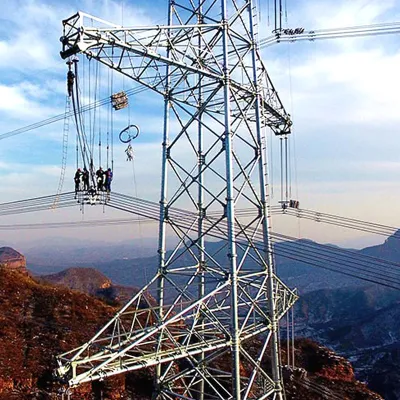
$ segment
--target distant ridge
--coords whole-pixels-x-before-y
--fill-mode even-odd
[[[74,290],[77,290],[92,295],[97,295],[98,290],[110,288],[112,284],[111,280],[94,268],[86,268],[72,267],[55,274],[46,275],[39,277],[43,280],[50,283],[62,285]]]
[[[58,273],[40,276],[38,279],[45,282],[66,287],[70,289],[98,297],[108,302],[115,303],[125,303],[138,292],[138,288],[134,287],[118,285],[113,284],[111,280],[95,268],[91,268],[71,267]]]

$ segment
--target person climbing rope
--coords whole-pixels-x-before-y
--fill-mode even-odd
[[[103,191],[104,190],[105,178],[105,173],[102,168],[103,167],[98,167],[100,168],[96,171],[97,183],[97,188],[99,191]]]
[[[82,179],[83,183],[84,191],[88,191],[89,189],[89,171],[84,167],[82,175]]]
[[[105,188],[108,194],[109,193],[111,192],[111,184],[113,177],[113,173],[111,169],[112,168],[108,168],[108,170],[106,172]]]
[[[69,97],[71,97],[73,93],[74,82],[75,80],[75,75],[73,71],[71,70],[69,70],[67,74],[67,88]]]
[[[127,156],[126,162],[127,161],[132,161],[134,157],[134,152],[132,147],[130,143],[125,151],[125,152]]]
[[[80,192],[80,187],[82,172],[80,168],[78,168],[76,172],[74,177],[75,187],[75,198],[77,194],[79,190]]]

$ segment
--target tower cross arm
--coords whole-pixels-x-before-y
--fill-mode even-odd
[[[212,21],[208,23],[145,26],[139,27],[124,27],[103,20],[82,12],[78,13],[63,21],[63,29],[61,58],[65,59],[81,53],[117,71],[162,95],[166,95],[173,100],[182,101],[192,106],[199,104],[195,94],[199,75],[204,88],[208,84],[220,86],[226,77],[224,73],[224,61],[221,51],[222,36],[221,31],[223,22]],[[242,74],[237,73],[239,67],[245,69],[245,55],[254,44],[250,39],[232,33],[232,40],[237,40],[235,47],[228,52],[229,65],[233,64],[228,78],[232,89],[242,101],[253,105],[255,96],[261,96],[261,103],[263,124],[270,127],[276,135],[290,133],[291,120],[274,88],[259,54],[257,56],[260,69],[258,89],[253,81],[242,82],[239,78]],[[247,115],[250,120],[255,118],[254,112]],[[165,85],[168,79],[170,82],[168,91]],[[165,66],[169,66],[168,72]]]
[[[191,73],[201,74],[207,78],[222,79],[222,68],[214,68],[210,64],[200,64],[200,58],[194,56],[196,50],[193,45],[187,45],[194,30],[198,32],[202,29],[208,32],[219,29],[220,24],[172,25],[160,25],[136,27],[122,27],[92,16],[82,12],[78,13],[63,21],[63,35],[60,39],[62,45],[61,58],[66,59],[79,53],[83,53],[100,61],[106,60],[111,66],[117,69],[124,69],[126,62],[129,61],[129,67],[134,70],[132,78],[143,76],[143,71],[150,67],[155,68],[155,63],[162,64],[167,64]],[[171,56],[166,55],[168,49]],[[132,63],[135,59],[140,61]]]

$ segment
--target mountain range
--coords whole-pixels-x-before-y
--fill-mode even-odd
[[[400,292],[362,281],[354,278],[311,266],[298,261],[276,256],[276,264],[279,276],[291,287],[297,287],[301,296],[295,308],[296,332],[297,337],[310,337],[331,348],[351,360],[354,366],[357,378],[367,382],[371,388],[384,395],[385,399],[392,400],[400,398],[400,337],[400,304]],[[156,273],[157,257],[137,257],[124,253],[124,257],[116,257],[116,251],[109,247],[110,252],[105,259],[90,264],[112,281],[115,287],[128,286],[141,287]],[[400,246],[397,233],[380,245],[373,246],[353,252],[386,259],[400,264]],[[64,267],[56,262],[56,251],[50,261],[32,266],[28,255],[28,264],[35,274],[40,274],[58,271]],[[63,272],[61,280],[57,283],[65,284],[69,273]],[[282,242],[278,246],[290,248],[294,244]],[[208,243],[211,249],[220,247],[220,243]],[[107,301],[113,301],[112,295]],[[49,277],[54,282],[58,279]],[[188,261],[183,258],[182,263]],[[114,300],[119,300],[117,295]]]
[[[0,271],[0,400],[21,400],[30,399],[45,400],[56,399],[60,384],[52,379],[52,372],[56,366],[54,355],[70,350],[88,340],[118,309],[80,291],[96,292],[96,281],[100,289],[112,284],[109,279],[92,270],[74,269],[63,274],[57,274],[53,280],[58,282],[56,286],[41,279],[39,280],[22,271],[1,266]],[[322,398],[321,393],[328,398],[378,400],[383,399],[356,379],[350,363],[330,350],[309,340],[298,340],[296,346],[297,368],[284,370],[286,396],[287,400],[317,400]],[[152,370],[147,369],[139,371],[127,373],[101,382],[97,381],[83,385],[72,391],[72,398],[83,400],[96,399],[123,400],[150,400],[153,387],[153,377]],[[256,340],[246,341],[247,352],[254,352],[262,344]],[[81,276],[83,284],[77,289],[72,290],[61,285],[75,286]],[[94,273],[93,285],[85,284],[86,278]],[[267,366],[271,361],[267,356],[262,362]],[[286,357],[284,350],[281,357]],[[246,366],[241,367],[245,373]]]

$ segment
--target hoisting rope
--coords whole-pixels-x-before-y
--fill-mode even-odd
[[[76,58],[73,62],[75,69],[75,89],[72,93],[72,103],[73,105],[75,122],[77,130],[79,146],[80,148],[84,168],[88,169],[90,178],[92,182],[93,187],[96,187],[94,166],[93,163],[93,154],[90,148],[84,126],[81,109],[79,91],[79,84],[78,61]]]
[[[133,183],[134,187],[135,197],[139,199],[138,187],[136,178],[135,165],[133,154],[133,150],[132,148],[131,159],[128,158],[130,158],[128,152],[127,154],[128,160],[132,162]],[[136,216],[137,218],[139,234],[141,248],[143,248],[143,240],[141,220],[140,216],[137,214]],[[146,284],[148,281],[148,272],[147,267],[145,262],[144,264],[143,272],[144,276],[144,280]],[[132,126],[131,125],[131,108],[129,103],[128,105],[128,127]],[[136,134],[135,139],[138,135],[139,133],[139,129]],[[131,146],[129,141],[129,146]],[[120,141],[121,139],[121,135],[120,137]]]
[[[99,150],[99,164],[97,165],[101,166],[102,164],[101,150],[102,148],[102,132],[100,127],[99,132],[99,140],[98,144]]]
[[[287,204],[288,200],[288,137],[289,136],[285,135],[285,175],[285,201]]]
[[[91,88],[92,90],[91,80],[92,74],[91,67],[92,65],[91,58],[88,58],[87,65],[88,63],[88,88],[87,90],[88,94],[88,98],[91,99],[92,97],[92,93]],[[88,142],[89,148],[89,152],[91,155],[93,135],[92,126],[92,110],[90,110],[89,113],[89,144]],[[93,160],[91,156],[90,163],[93,164]],[[83,98],[85,98],[85,91],[83,94]]]
[[[112,109],[111,112],[111,170],[114,171],[114,154],[113,149],[114,151],[113,144],[113,140],[114,124],[114,120],[113,116],[114,114]],[[111,73],[111,93],[113,93],[114,77],[114,70],[112,70]],[[112,59],[114,59],[114,47],[113,45],[112,52]]]
[[[270,192],[271,198],[274,198],[274,170],[273,165],[274,167],[273,146],[273,142],[274,142],[272,138],[273,132],[271,128],[270,131],[270,136],[269,140],[270,154],[269,164],[270,172],[270,185],[271,189]]]
[[[81,149],[82,161],[84,166],[86,169],[85,150],[85,145],[83,142],[83,138],[80,131],[83,128],[80,114],[79,113],[79,102],[77,106],[78,98],[77,94],[78,89],[77,82],[78,78],[76,74],[77,72],[77,64],[78,60],[77,59],[72,62],[75,64],[75,76],[74,87],[72,88],[71,95],[73,107],[74,114],[74,118],[77,131],[77,135],[80,151]]]
[[[283,151],[283,139],[284,138],[280,137],[280,166],[281,172],[280,170],[281,186],[281,202],[283,205],[283,198],[284,182],[283,178],[284,174],[284,170]]]
[[[76,169],[78,169],[79,165],[79,143],[78,132],[76,132],[75,142],[76,144]]]
[[[97,109],[95,108],[93,112],[92,136],[92,143],[91,141],[92,152],[94,155],[94,150],[96,135],[96,123]],[[95,77],[94,90],[94,100],[95,104],[97,102],[97,98],[99,87],[99,76],[98,78],[99,72],[99,63],[96,63]],[[98,165],[101,166],[101,163]],[[99,127],[100,129],[100,125],[99,123]]]
[[[99,154],[99,162],[98,166],[101,166],[101,125],[100,112],[97,113],[97,111],[95,108],[94,113],[94,123],[93,130],[95,133],[96,125],[96,117],[97,115],[99,119],[98,124],[99,139],[98,143],[99,149],[98,148]],[[99,63],[96,63],[96,70],[95,91],[95,99],[94,97],[95,103],[100,94],[99,75]],[[93,135],[93,147],[94,149],[95,141],[95,135]]]

